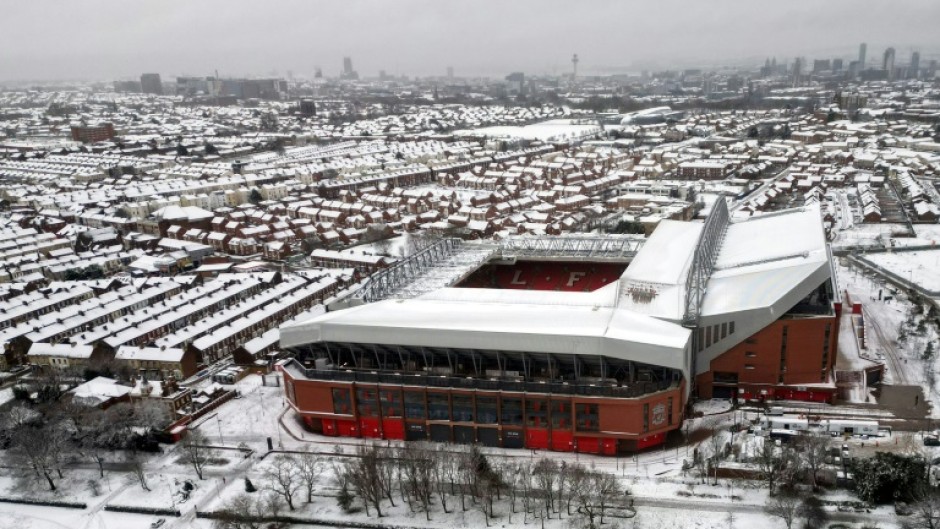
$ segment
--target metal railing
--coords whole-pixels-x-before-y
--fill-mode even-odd
[[[713,271],[723,237],[730,222],[729,211],[723,193],[716,200],[707,218],[696,246],[686,285],[685,300],[685,311],[682,324],[689,326],[697,324],[707,283]]]
[[[563,256],[563,257],[622,260],[634,257],[645,240],[641,237],[606,235],[601,236],[595,235],[582,234],[569,236],[536,236],[510,237],[499,242],[503,256],[528,257],[537,257],[541,256],[554,257]]]
[[[424,271],[445,259],[459,249],[462,242],[460,239],[445,238],[434,242],[413,254],[372,275],[354,296],[368,302],[385,299],[391,291],[415,279]]]

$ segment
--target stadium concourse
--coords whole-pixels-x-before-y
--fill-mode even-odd
[[[524,245],[506,242],[485,262],[445,287],[407,299],[379,299],[281,327],[281,346],[295,352],[295,358],[282,366],[288,400],[312,431],[325,435],[440,441],[609,454],[655,446],[681,426],[690,397],[718,397],[751,400],[782,399],[832,401],[836,390],[832,375],[838,333],[831,258],[817,205],[732,221],[724,201],[718,202],[704,223],[663,221],[645,242],[613,254],[589,250],[609,238],[585,235],[583,241],[561,240],[552,248],[526,253]]]

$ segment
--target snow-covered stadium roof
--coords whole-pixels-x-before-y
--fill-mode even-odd
[[[424,299],[387,300],[329,313],[309,321],[281,328],[281,347],[291,347],[314,342],[374,343],[429,347],[600,355],[675,368],[689,376],[689,367],[685,352],[692,332],[676,324],[610,306],[603,307],[577,304],[548,304]]]
[[[685,311],[686,284],[703,224],[663,220],[618,281],[590,293],[466,288],[443,288],[415,299],[387,300],[334,312],[281,328],[281,346],[287,348],[323,341],[575,354],[595,354],[678,369],[688,378],[691,373],[691,330],[680,325]],[[713,358],[773,322],[831,277],[829,254],[817,205],[731,222],[724,233],[702,305],[699,327],[734,322],[735,331],[698,353],[695,373],[706,372]]]

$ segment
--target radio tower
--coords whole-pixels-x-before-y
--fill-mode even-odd
[[[572,80],[575,81],[577,77],[577,68],[579,60],[578,55],[575,53],[572,58],[571,61],[573,65],[573,75]]]

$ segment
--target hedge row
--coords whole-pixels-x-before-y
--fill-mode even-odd
[[[0,497],[0,502],[7,503],[58,507],[76,509],[83,509],[87,508],[87,503],[47,500],[41,500],[25,498],[18,498]]]
[[[141,514],[178,517],[182,515],[179,510],[173,509],[140,507],[116,505],[108,505],[104,507],[104,511],[123,512]]]
[[[392,525],[365,522],[345,521],[340,522],[333,520],[306,518],[287,516],[249,517],[236,517],[229,513],[217,511],[196,511],[196,518],[215,519],[225,519],[243,522],[264,523],[272,523],[306,525],[314,525],[328,527],[336,527],[340,526],[351,529],[427,529],[408,526]]]

